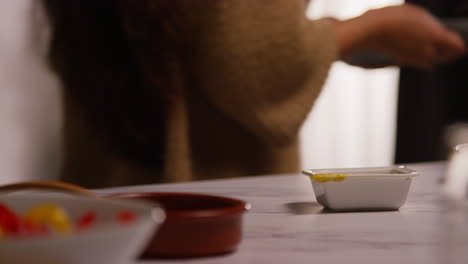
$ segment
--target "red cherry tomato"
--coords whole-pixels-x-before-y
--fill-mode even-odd
[[[76,225],[77,231],[81,231],[90,228],[96,221],[96,215],[97,215],[95,211],[91,210],[84,214],[78,221]]]
[[[0,204],[0,227],[6,235],[12,234],[13,235],[17,234],[20,230],[21,221],[20,219],[10,208],[3,204]]]
[[[117,219],[118,217],[118,221],[123,224],[129,224],[133,223],[136,219],[136,214],[130,211],[123,211],[119,213]]]
[[[23,220],[21,224],[21,228],[20,235],[23,236],[45,236],[49,234],[50,234],[50,229],[44,224],[37,225],[30,221],[24,220]]]

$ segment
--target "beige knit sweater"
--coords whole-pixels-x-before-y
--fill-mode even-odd
[[[71,102],[66,102],[65,139],[65,154],[61,179],[90,187],[98,187],[159,182],[161,178],[168,182],[295,172],[299,171],[298,133],[320,92],[330,66],[337,56],[337,48],[332,32],[326,23],[308,20],[305,16],[306,3],[302,0],[218,0],[202,4],[198,1],[187,1],[183,11],[190,22],[189,39],[192,57],[189,63],[191,86],[185,88],[182,95],[169,111],[168,122],[165,171],[149,171],[117,157],[106,149],[97,135],[93,134],[80,109]]]

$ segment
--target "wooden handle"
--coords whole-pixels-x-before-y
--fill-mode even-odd
[[[23,182],[4,185],[0,185],[0,192],[11,192],[27,190],[49,190],[62,191],[72,193],[79,194],[91,197],[98,197],[98,195],[85,188],[81,187],[77,185],[67,183],[54,181],[26,181],[28,182]]]

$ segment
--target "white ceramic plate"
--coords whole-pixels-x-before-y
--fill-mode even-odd
[[[46,203],[53,203],[61,206],[69,213],[74,222],[87,211],[93,210],[97,213],[96,223],[88,230],[68,235],[53,235],[49,237],[23,238],[5,238],[0,241],[0,263],[31,264],[56,264],[111,263],[116,264],[129,263],[139,255],[155,230],[164,219],[164,214],[161,208],[153,204],[149,204],[145,202],[113,199],[100,199],[53,193],[44,194],[32,193],[30,194],[22,194],[0,195],[0,202],[5,204],[20,214],[35,206]],[[128,210],[134,213],[137,217],[131,224],[125,225],[118,222],[116,218],[117,213]]]

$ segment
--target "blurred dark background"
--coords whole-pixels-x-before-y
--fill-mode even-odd
[[[456,123],[468,122],[468,58],[465,57],[452,64],[439,67],[434,72],[428,72],[407,68],[401,68],[399,87],[396,147],[395,163],[402,163],[428,161],[446,159],[451,147],[446,138],[453,136],[446,133],[448,127]],[[428,9],[439,18],[468,18],[468,0],[407,0],[406,2],[420,5]]]

